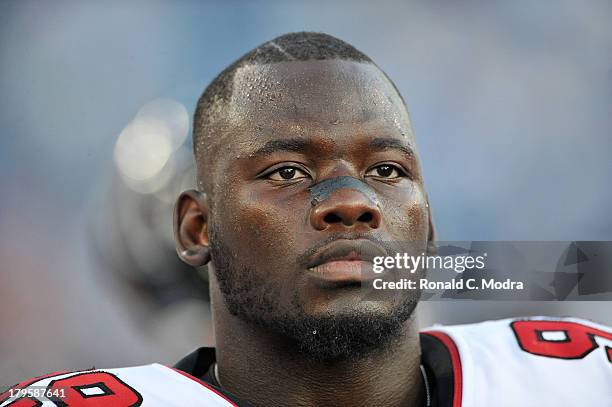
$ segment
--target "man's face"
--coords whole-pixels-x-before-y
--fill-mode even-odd
[[[326,333],[332,336],[355,336],[353,332],[343,332],[353,324],[356,331],[388,329],[377,324],[390,322],[396,329],[410,316],[417,300],[415,293],[410,291],[377,301],[364,301],[362,286],[371,283],[371,257],[375,255],[393,255],[394,242],[416,242],[417,255],[424,251],[430,231],[429,210],[408,114],[397,92],[381,71],[372,64],[327,59],[240,67],[235,76],[232,97],[218,135],[209,137],[217,153],[215,157],[209,157],[212,180],[209,198],[210,211],[208,223],[213,264],[219,285],[231,313],[284,332],[298,341],[307,334],[324,344]]]

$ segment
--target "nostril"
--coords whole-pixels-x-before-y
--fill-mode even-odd
[[[338,223],[342,221],[340,217],[334,213],[333,212],[328,214],[324,217],[324,222],[329,223],[327,224]]]
[[[372,213],[368,212],[363,213],[358,219],[359,222],[368,223],[369,223],[373,220],[373,216]]]

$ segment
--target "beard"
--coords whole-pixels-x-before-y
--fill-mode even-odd
[[[358,311],[336,314],[309,315],[305,313],[296,289],[288,311],[280,308],[278,300],[281,296],[280,289],[249,266],[237,266],[237,256],[220,238],[217,227],[211,225],[210,249],[216,277],[228,311],[233,315],[282,336],[296,351],[312,360],[323,362],[329,362],[362,358],[374,351],[381,351],[400,338],[406,321],[410,319],[418,302],[418,295],[403,295],[386,314],[363,311]]]

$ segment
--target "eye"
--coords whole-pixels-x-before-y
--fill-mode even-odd
[[[371,168],[371,169],[366,172],[365,177],[375,177],[387,179],[394,179],[406,176],[405,172],[396,165],[388,164],[381,164]]]
[[[268,179],[276,181],[280,181],[295,180],[305,178],[309,176],[303,171],[295,167],[286,166],[278,169],[270,173],[267,177]]]

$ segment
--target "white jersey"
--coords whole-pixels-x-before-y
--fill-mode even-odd
[[[612,333],[609,328],[587,321],[571,318],[553,318],[537,317],[489,321],[475,324],[452,326],[435,326],[421,333],[424,368],[427,372],[432,406],[445,407],[574,407],[583,406],[612,407]],[[201,375],[214,364],[214,349],[202,348],[185,358],[180,370],[155,363],[137,367],[54,373],[26,381],[0,394],[0,407],[91,407],[132,407],[141,406],[148,407],[249,406],[248,401],[237,398]],[[204,380],[194,377],[199,374]]]
[[[588,321],[572,318],[533,317],[520,319],[509,319],[454,326],[434,326],[423,333],[437,336],[449,349],[453,366],[455,389],[452,407],[483,407],[487,406],[504,407],[580,407],[585,406],[612,407],[612,331],[607,327]]]

